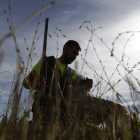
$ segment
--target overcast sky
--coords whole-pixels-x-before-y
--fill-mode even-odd
[[[82,49],[82,50],[76,60],[78,62],[78,66],[77,73],[80,73],[82,66],[83,62],[81,59],[81,54],[85,54],[84,52],[88,45],[90,39],[91,33],[87,29],[83,27],[80,30],[79,28],[84,21],[90,21],[93,28],[94,29],[101,27],[103,27],[96,30],[95,34],[105,42],[106,47],[103,42],[94,35],[92,38],[93,46],[91,42],[87,51],[86,60],[91,63],[95,70],[91,70],[85,63],[82,73],[87,77],[92,78],[94,82],[93,86],[94,88],[100,80],[102,84],[98,94],[103,93],[106,84],[100,77],[98,82],[95,78],[95,71],[100,75],[107,81],[108,76],[109,79],[119,62],[121,62],[123,51],[124,46],[129,38],[130,39],[127,44],[125,48],[124,64],[129,67],[132,67],[140,61],[139,57],[140,47],[140,35],[138,31],[140,31],[140,1],[138,0],[93,0],[62,0],[44,11],[41,18],[40,25],[38,29],[36,40],[39,36],[39,39],[36,44],[34,53],[37,54],[33,56],[32,65],[33,67],[41,57],[42,50],[43,46],[43,37],[45,22],[45,20],[48,16],[49,20],[49,26],[48,33],[52,36],[51,39],[48,35],[47,52],[47,56],[56,55],[57,51],[57,40],[58,42],[58,57],[60,57],[64,43],[69,40],[74,40],[78,41]],[[2,64],[0,66],[0,72],[9,71],[0,75],[0,98],[1,96],[0,103],[1,109],[5,106],[11,89],[11,83],[7,83],[13,81],[14,72],[13,67],[16,71],[17,56],[13,39],[12,37],[8,37],[3,43],[0,48],[0,52],[4,52],[4,56],[2,60]],[[11,0],[13,21],[14,27],[18,25],[34,13],[41,9],[43,1],[39,0],[26,0],[22,1],[16,0]],[[26,65],[29,52],[26,47],[28,46],[30,50],[39,19],[39,15],[38,15],[23,26],[16,32],[16,36],[17,42],[21,52],[22,58]],[[0,2],[0,14],[2,14],[0,17],[0,39],[9,32],[8,24],[6,18],[10,17],[8,6],[9,6],[8,1],[2,0]],[[132,100],[130,97],[130,90],[128,85],[123,79],[120,83],[115,86],[115,88],[118,92],[121,95],[132,105]],[[116,70],[109,83],[114,84],[125,75],[125,72],[121,65],[118,68],[121,74],[121,77]],[[116,41],[114,47],[114,57],[110,57],[111,53],[108,48],[112,49],[112,44],[119,33],[127,32],[128,31],[135,31],[135,32],[122,34]],[[139,79],[140,74],[139,70],[140,66],[138,64],[132,73],[135,77]],[[115,100],[115,96],[112,91],[105,93],[103,98],[107,98]],[[106,76],[93,48],[95,47],[98,55],[106,72],[107,77]],[[59,42],[57,36],[54,32],[56,28],[62,30],[62,34],[67,36],[63,37],[59,31],[57,31],[59,38]],[[138,83],[132,78],[137,90],[139,90]],[[46,0],[45,6],[52,2],[51,0]],[[97,88],[92,92],[93,96],[97,94]],[[76,63],[69,65],[74,69]],[[90,26],[87,22],[83,25],[90,27]],[[25,44],[24,37],[26,38],[27,45]],[[4,10],[6,11],[6,15],[4,14]],[[134,34],[131,38],[129,37],[134,33]],[[22,98],[23,101],[25,93]],[[132,71],[132,68],[128,69]],[[30,66],[28,73],[31,68]],[[110,87],[108,86],[106,90]],[[115,56],[117,59],[116,61]]]

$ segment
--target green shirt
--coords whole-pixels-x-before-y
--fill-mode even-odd
[[[66,65],[61,63],[61,62],[57,60],[57,63],[61,72],[61,76],[63,77],[66,70]],[[41,61],[40,59],[39,61],[32,69],[32,71],[34,71],[39,75],[40,75]],[[76,71],[72,69],[73,73],[72,82],[74,82],[76,80],[77,76],[76,72],[74,72]]]

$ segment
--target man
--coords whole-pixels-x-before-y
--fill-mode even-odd
[[[78,76],[77,75],[75,71],[69,67],[68,68],[68,64],[71,64],[76,58],[79,54],[79,51],[81,51],[81,49],[79,45],[76,41],[72,40],[68,40],[64,45],[62,54],[60,58],[56,59],[52,56],[48,57],[46,57],[46,64],[43,66],[45,69],[45,65],[47,66],[47,80],[40,74],[41,62],[41,60],[35,65],[29,75],[25,78],[23,82],[23,86],[28,89],[36,90],[46,87],[45,96],[46,97],[42,96],[39,104],[43,106],[43,109],[46,105],[48,109],[44,109],[47,114],[51,114],[51,110],[52,111],[54,107],[56,111],[57,110],[58,104],[62,107],[59,108],[63,108],[60,112],[61,112],[59,116],[60,120],[64,115],[65,111],[64,107],[66,103],[67,104],[65,101],[66,94],[70,94],[68,93],[70,92],[66,91],[66,87],[69,87],[66,81],[67,77],[67,73],[70,73],[71,71],[72,79],[70,83],[69,81],[69,84],[73,84],[76,80]],[[90,79],[86,78],[86,80],[85,78],[87,90],[90,90],[92,87],[93,82],[92,79]],[[58,103],[59,99],[61,100],[60,103]],[[34,111],[35,107],[34,109],[33,107],[33,113]]]
[[[63,52],[60,58],[57,59],[57,61],[59,68],[61,72],[61,73],[62,78],[64,74],[66,70],[66,69],[68,66],[68,64],[71,64],[76,58],[79,54],[79,51],[81,51],[81,49],[79,45],[76,41],[70,40],[68,41],[67,41],[63,47]],[[33,90],[37,89],[37,87],[40,88],[45,87],[48,81],[49,80],[45,81],[47,80],[42,76],[40,74],[40,68],[38,67],[41,67],[41,59],[33,68],[29,75],[25,78],[23,82],[23,86],[27,89],[31,88]],[[88,79],[87,77],[86,81],[88,90],[89,89],[93,88],[92,87],[93,82],[92,79]],[[75,71],[73,69],[73,75],[72,80],[75,81],[77,77],[77,75]],[[37,79],[35,82],[35,77],[37,74]],[[53,61],[55,60],[50,60]],[[48,78],[48,75],[47,76]]]
[[[65,89],[70,87],[65,83],[66,80],[69,75],[68,73],[72,70],[72,78],[71,82],[74,83],[77,79],[77,75],[75,71],[68,67],[68,64],[71,64],[76,58],[79,54],[79,51],[81,51],[81,49],[79,45],[76,41],[70,40],[63,45],[63,52],[60,58],[56,59],[52,56],[51,57],[47,57],[47,80],[42,76],[40,74],[41,60],[35,65],[29,75],[24,79],[23,84],[25,88],[34,90],[38,90],[39,88],[46,87],[46,97],[45,102],[47,102],[47,106],[45,109],[46,115],[42,131],[46,129],[43,129],[49,124],[51,124],[52,128],[55,126],[57,131],[58,130],[56,122],[62,120],[66,126],[70,126],[68,123],[70,114],[72,113],[67,113],[67,109],[69,111],[71,107],[68,108],[69,103],[65,99],[71,99],[66,96],[70,94],[70,92],[65,90]],[[97,119],[100,122],[104,122],[103,121],[108,119],[112,115],[114,111],[112,113],[112,108],[114,109],[115,104],[111,101],[106,100],[94,97],[89,95],[85,96],[84,86],[85,82],[82,84],[83,90],[79,85],[75,92],[71,92],[76,96],[72,105],[74,106],[74,110],[76,115],[73,117],[76,121],[72,124],[77,125],[75,122],[80,118],[80,114],[84,112],[90,113],[91,118],[92,122],[93,122],[97,123]],[[119,115],[124,113],[126,116],[128,112],[122,105],[116,104],[116,118],[119,118]],[[93,83],[92,79],[86,79],[86,84],[87,90],[91,89]],[[44,131],[41,135],[49,134]],[[48,126],[49,130],[55,130]],[[32,112],[36,111],[36,107]],[[66,131],[71,133],[72,135],[72,131]],[[60,98],[58,97],[61,97],[61,101],[59,100]],[[96,116],[96,119],[93,117]],[[56,70],[58,67],[58,71]],[[127,117],[128,119],[131,117]],[[58,121],[54,121],[57,119]],[[70,83],[69,81],[68,84]]]

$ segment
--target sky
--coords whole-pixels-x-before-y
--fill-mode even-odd
[[[43,47],[43,36],[45,24],[45,19],[49,18],[48,32],[51,36],[51,39],[48,35],[47,48],[47,57],[52,55],[60,57],[62,53],[63,46],[67,40],[76,40],[81,46],[82,50],[76,60],[69,66],[75,70],[75,63],[79,67],[76,69],[77,73],[93,79],[93,89],[91,89],[91,94],[99,96],[104,92],[102,98],[108,99],[116,101],[113,91],[105,92],[109,88],[109,84],[104,91],[107,82],[110,77],[114,73],[113,77],[109,80],[112,86],[120,79],[125,76],[125,69],[121,66],[125,65],[130,70],[140,61],[139,57],[140,47],[140,15],[140,0],[119,0],[115,1],[109,0],[67,0],[63,0],[56,3],[43,11],[40,22],[35,41],[36,43],[33,58],[28,68],[28,74],[31,69],[40,59]],[[15,74],[17,66],[17,60],[19,59],[16,52],[13,37],[9,37],[0,45],[0,52],[4,54],[2,58],[2,62],[0,64],[0,111],[4,109],[8,100],[10,92],[13,87],[12,82],[16,76]],[[21,54],[23,60],[26,66],[28,60],[29,52],[26,48],[31,49],[32,44],[39,19],[39,14],[25,24],[18,29],[15,33],[16,38]],[[13,24],[14,28],[24,21],[33,14],[41,9],[44,0],[27,0],[21,1],[15,0],[11,0],[11,4]],[[9,31],[9,26],[7,22],[7,18],[10,18],[9,7],[8,1],[0,0],[0,41]],[[117,92],[131,105],[134,104],[130,95],[130,88],[124,79],[114,87]],[[137,77],[139,81],[140,71],[139,73],[140,66],[136,65],[131,75],[131,78],[137,90],[139,91],[139,87],[135,79]],[[87,50],[86,60],[92,65],[92,68],[85,64],[81,74],[83,62],[81,55],[84,57],[86,48]],[[124,33],[115,41],[113,53],[115,56],[111,57],[112,44],[119,33]],[[24,101],[29,91],[24,89],[21,100]],[[93,31],[96,29],[91,39],[91,32],[86,27],[91,28],[89,23],[84,21],[90,21]],[[134,97],[134,101],[137,96],[137,100],[136,104],[138,104],[139,95],[135,92]],[[124,60],[121,64],[124,46],[125,46],[125,51]],[[46,6],[52,2],[52,0],[46,0],[44,6]],[[113,70],[115,70],[119,63],[118,72]],[[95,87],[100,83],[99,90]],[[92,40],[92,44],[91,42],[88,47],[89,40]],[[86,23],[79,29],[83,22]],[[125,101],[122,98],[122,102],[126,105]],[[57,44],[59,49],[57,54]],[[101,74],[104,80],[101,80]],[[4,14],[4,10],[6,11],[6,15]],[[21,84],[22,82],[23,76],[21,79]],[[25,42],[26,38],[27,45]],[[57,30],[62,30],[61,32]]]

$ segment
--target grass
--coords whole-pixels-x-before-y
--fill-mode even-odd
[[[6,17],[10,32],[5,36],[0,39],[0,50],[2,44],[8,37],[13,36],[15,45],[15,50],[19,59],[17,63],[18,71],[17,73],[14,73],[13,80],[11,87],[10,95],[5,111],[1,113],[0,132],[0,140],[43,140],[47,139],[74,140],[95,140],[99,139],[104,140],[120,139],[124,140],[135,139],[140,139],[140,133],[139,112],[135,104],[132,109],[129,104],[121,95],[116,89],[115,86],[122,81],[124,81],[128,84],[130,91],[132,101],[134,101],[134,94],[140,94],[133,82],[134,79],[139,86],[140,84],[139,80],[132,74],[133,70],[140,64],[138,63],[131,67],[131,71],[129,70],[128,63],[125,67],[124,61],[125,53],[125,49],[128,43],[135,33],[139,33],[139,31],[135,32],[130,31],[119,33],[115,39],[112,44],[112,49],[109,48],[103,40],[95,33],[97,29],[102,28],[93,29],[90,21],[86,21],[79,27],[80,29],[84,27],[90,32],[90,36],[87,47],[81,56],[83,62],[80,74],[83,72],[84,65],[87,65],[93,72],[96,82],[91,92],[93,93],[97,92],[97,97],[93,96],[87,91],[85,86],[85,82],[80,76],[70,89],[69,85],[71,82],[71,74],[67,73],[66,87],[64,93],[67,93],[63,97],[65,105],[65,123],[60,121],[61,116],[59,112],[61,112],[60,102],[59,98],[62,93],[60,90],[60,86],[58,80],[57,65],[54,70],[55,88],[55,99],[50,96],[50,100],[47,104],[46,114],[44,115],[41,110],[39,106],[40,96],[42,95],[38,94],[34,95],[34,91],[30,89],[28,95],[25,99],[27,106],[32,101],[33,97],[35,101],[35,108],[33,117],[33,121],[29,121],[30,109],[27,107],[23,108],[23,104],[20,105],[21,95],[27,93],[23,93],[23,87],[19,86],[21,77],[27,75],[27,70],[32,61],[36,43],[38,41],[39,37],[36,40],[36,37],[41,17],[43,10],[54,4],[59,1],[55,1],[44,7],[44,1],[41,9],[19,25],[14,30],[12,20],[12,11],[11,4],[10,0],[9,3],[10,21],[7,15],[5,10],[3,14]],[[20,48],[18,46],[18,41],[15,36],[15,32],[27,22],[38,14],[40,14],[32,45],[30,51],[28,45],[27,48],[29,54],[26,67],[24,61],[22,60],[22,56],[20,52]],[[110,56],[115,58],[118,62],[118,63],[111,76],[111,77],[108,76],[104,66],[97,52],[92,40],[93,36],[100,40],[110,53]],[[115,46],[116,41],[124,34],[131,34],[124,46],[122,54],[122,59],[121,61],[116,57],[114,52]],[[92,45],[93,49],[102,68],[102,73],[100,74],[96,70],[92,64],[85,59],[88,53],[89,45]],[[108,100],[102,99],[101,97],[111,90],[116,97],[116,98],[121,104]],[[121,78],[117,82],[113,84],[110,82],[115,73],[119,74]],[[57,31],[59,32],[65,37],[60,30],[56,28],[55,32],[58,38],[57,45],[57,53],[58,51],[58,46],[59,39]],[[125,71],[125,76],[123,76],[119,69],[120,65]],[[101,92],[102,85],[103,81],[106,85],[102,93]],[[3,56],[1,52],[0,59],[0,64],[1,64]],[[127,108],[122,105],[124,101],[127,103]],[[25,36],[24,38],[26,46],[27,45]],[[6,85],[1,89],[3,90]],[[6,71],[0,74],[8,72]],[[12,67],[14,71],[15,72],[14,68]]]

